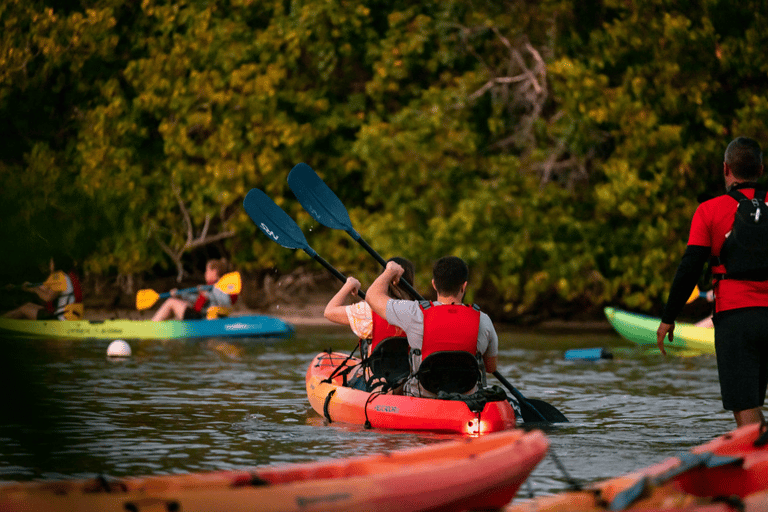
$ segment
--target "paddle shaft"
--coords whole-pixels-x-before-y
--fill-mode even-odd
[[[332,229],[340,229],[345,231],[379,262],[382,266],[386,267],[386,262],[371,246],[366,243],[352,225],[347,209],[338,197],[317,174],[311,167],[304,163],[298,163],[290,172],[288,178],[288,184],[304,208],[315,220]],[[405,279],[401,279],[399,284],[414,298],[423,299]]]
[[[174,293],[180,294],[181,293],[190,293],[201,290],[210,291],[213,287],[213,285],[204,285],[197,287],[192,287],[184,289],[178,290]],[[168,298],[172,296],[172,292],[165,292],[158,295],[158,299]]]
[[[307,248],[302,248],[304,251],[324,267],[332,274],[344,284],[348,278],[345,276],[328,262],[320,256],[310,247],[305,247]],[[357,294],[361,299],[365,299],[365,294],[360,288],[357,293]]]
[[[531,410],[543,421],[549,423],[550,421],[540,412],[502,375],[501,375],[499,371],[494,371],[493,374],[513,395],[521,404],[521,405],[525,404]]]
[[[354,239],[385,268],[387,263],[380,254],[373,249],[355,230],[347,231],[350,235]],[[398,282],[398,285],[402,285],[405,290],[413,297],[423,301],[425,298],[415,290],[409,282],[402,276]]]
[[[301,249],[342,282],[346,282],[346,277],[318,254],[308,243],[301,229],[295,221],[278,205],[262,191],[258,189],[252,189],[245,197],[243,204],[247,214],[258,228],[273,241],[286,248],[293,249]],[[365,294],[359,289],[357,294],[364,300]]]

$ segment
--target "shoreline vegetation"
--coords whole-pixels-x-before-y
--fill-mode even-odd
[[[300,268],[291,273],[279,275],[273,271],[242,272],[242,291],[233,309],[233,316],[262,315],[272,316],[297,326],[333,327],[337,326],[323,317],[325,305],[340,287],[340,282],[323,270],[310,271],[304,268]],[[85,275],[80,277],[84,295],[85,319],[95,321],[115,319],[148,320],[162,303],[162,299],[150,309],[138,311],[135,305],[137,291],[151,288],[160,294],[175,288],[190,288],[202,283],[202,276],[191,276],[178,283],[173,276],[163,277],[123,279],[101,276]],[[494,310],[499,304],[483,302],[487,295],[479,289],[472,300],[490,315],[498,329],[570,332],[614,332],[604,315],[603,306],[586,306],[581,309],[564,306],[555,302],[543,303],[540,308],[527,315],[518,316],[515,321],[504,320],[504,315]],[[695,322],[710,314],[709,304],[702,300],[687,305],[679,321]],[[2,302],[0,313],[17,307],[16,302],[36,299],[31,294],[24,299],[7,297]],[[436,298],[426,287],[417,283],[416,289],[431,301]]]
[[[297,326],[333,327],[337,326],[323,317],[326,302],[337,292],[340,285],[338,281],[323,272],[309,272],[302,270],[276,278],[266,275],[256,276],[243,273],[243,289],[233,309],[234,317],[252,314],[273,316]],[[129,319],[140,320],[149,320],[161,302],[147,310],[139,311],[134,306],[136,292],[140,289],[150,288],[160,293],[176,288],[192,287],[200,283],[191,278],[178,283],[172,278],[159,278],[132,284],[135,290],[128,294],[118,282],[108,283],[101,279],[89,279],[85,277],[83,281],[85,296],[85,320]],[[543,330],[613,331],[600,309],[599,314],[584,313],[576,318],[564,318],[550,317],[526,324],[516,324],[494,321],[501,328],[514,326]],[[429,299],[435,299],[424,291],[420,290]]]
[[[686,244],[691,216],[701,201],[723,194],[723,153],[729,141],[741,135],[768,142],[766,60],[768,29],[765,2],[578,2],[347,2],[336,0],[296,2],[15,2],[3,3],[4,34],[0,44],[0,107],[4,120],[0,159],[2,181],[0,239],[10,241],[0,264],[0,281],[29,281],[53,259],[60,268],[70,259],[105,285],[90,297],[96,309],[133,308],[131,295],[155,277],[196,272],[208,257],[226,257],[234,268],[251,271],[259,288],[270,275],[277,282],[319,269],[306,255],[269,240],[244,210],[246,196],[257,188],[295,223],[318,255],[369,285],[378,265],[351,238],[344,221],[327,227],[302,205],[287,179],[297,164],[311,168],[341,204],[358,234],[381,254],[407,258],[416,265],[416,288],[428,292],[431,262],[449,253],[463,258],[471,268],[470,297],[496,321],[529,327],[551,320],[577,321],[600,320],[606,304],[659,317]],[[281,302],[255,295],[247,308],[268,311]],[[127,295],[114,301],[113,287]]]

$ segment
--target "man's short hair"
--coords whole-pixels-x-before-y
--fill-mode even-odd
[[[462,259],[455,256],[445,256],[436,261],[433,266],[433,278],[436,289],[441,295],[457,295],[461,290],[462,285],[468,281],[468,269],[467,265]]]
[[[750,138],[744,137],[738,137],[729,143],[725,152],[725,162],[731,170],[736,178],[748,180],[754,180],[759,177],[762,169],[762,153],[761,148],[758,142]]]

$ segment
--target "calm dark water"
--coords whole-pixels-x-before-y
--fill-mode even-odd
[[[438,442],[446,436],[368,430],[340,424],[327,425],[309,406],[303,381],[307,366],[316,353],[328,347],[349,352],[356,343],[345,329],[333,327],[300,327],[292,340],[131,341],[132,358],[110,361],[105,354],[109,342],[27,341],[0,338],[0,381],[3,401],[0,411],[0,480],[46,480],[106,475],[115,477],[196,472],[354,456]],[[553,493],[566,488],[569,477],[584,483],[607,478],[653,464],[735,428],[731,415],[721,409],[714,356],[671,358],[639,352],[611,332],[559,334],[500,330],[500,370],[526,397],[544,400],[559,408],[572,422],[545,429],[565,474],[550,456],[536,469],[520,495]],[[565,349],[606,346],[616,358],[597,362],[574,362],[563,359]]]

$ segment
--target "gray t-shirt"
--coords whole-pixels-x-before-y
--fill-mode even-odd
[[[411,350],[416,349],[421,350],[422,346],[424,329],[423,314],[418,301],[389,299],[387,303],[386,310],[386,318],[387,322],[404,330],[406,334]],[[477,352],[485,357],[494,357],[498,355],[498,337],[490,317],[481,311],[479,325],[477,345]],[[415,378],[411,377],[407,382],[404,389],[405,395],[434,397],[435,395],[423,389]],[[411,355],[411,367],[413,372],[417,371],[421,363],[421,355]],[[438,306],[442,303],[434,301],[433,305]]]

